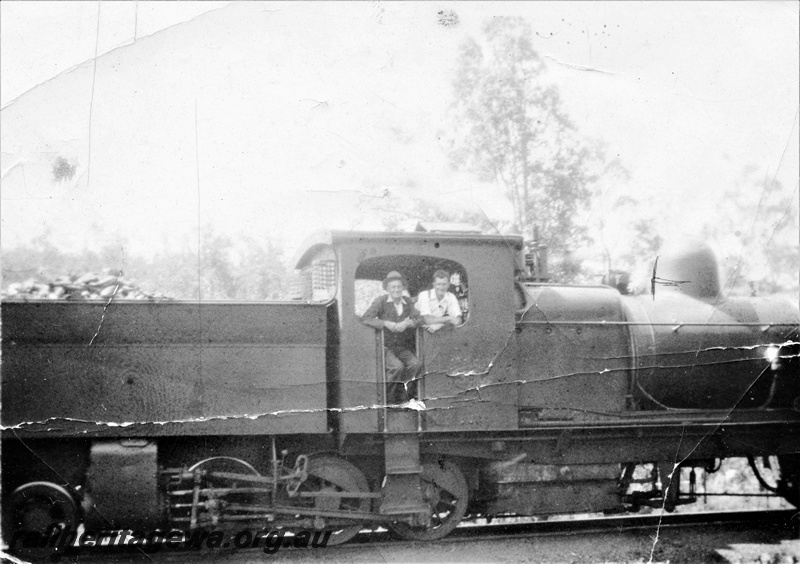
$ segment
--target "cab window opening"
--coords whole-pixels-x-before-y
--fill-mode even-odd
[[[355,274],[355,314],[360,318],[378,296],[387,295],[381,283],[390,272],[400,272],[408,284],[402,295],[413,304],[418,311],[427,314],[429,320],[438,317],[450,318],[458,317],[445,323],[426,323],[426,326],[437,326],[434,330],[440,329],[444,325],[458,328],[467,321],[470,310],[467,270],[460,264],[454,261],[437,257],[413,255],[389,255],[366,259],[359,264]],[[436,284],[436,274],[439,278],[437,291]],[[425,304],[420,304],[420,299],[425,299]]]

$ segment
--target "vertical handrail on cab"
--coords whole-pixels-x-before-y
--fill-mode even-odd
[[[424,369],[425,365],[424,342],[424,331],[423,327],[418,327],[416,330],[416,355],[423,367],[422,375],[420,379],[417,383],[417,399],[421,401],[424,396],[425,371]]]
[[[379,403],[378,426],[384,433],[388,430],[387,425],[388,393],[387,394],[388,383],[386,377],[386,368],[384,338],[384,333],[383,329],[376,329],[376,358],[378,359],[376,380],[378,388],[377,392],[377,396]],[[422,328],[415,329],[415,340],[416,354],[420,362],[425,366],[424,355],[424,337]],[[421,400],[424,396],[425,389],[424,385],[425,379],[425,371],[423,371],[422,377],[416,383],[417,395],[416,399]],[[423,426],[422,418],[424,414],[418,413],[418,430],[421,431]]]
[[[424,327],[421,326],[416,329],[416,350],[417,356],[423,367],[422,375],[416,384],[417,396],[417,400],[422,401],[425,396],[425,388],[426,372],[425,365],[424,342]],[[421,432],[426,425],[425,422],[426,413],[424,412],[417,411],[417,431]]]
[[[379,389],[377,396],[380,404],[378,416],[379,418],[379,427],[385,433],[387,429],[386,426],[387,392],[386,370],[384,338],[384,333],[383,329],[376,329],[377,339],[376,338],[377,345],[378,371],[377,381]]]

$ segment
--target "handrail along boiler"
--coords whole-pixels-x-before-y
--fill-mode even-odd
[[[657,288],[655,295],[631,296],[607,286],[572,286],[547,283],[545,273],[528,271],[522,238],[458,233],[379,233],[327,232],[312,238],[297,262],[305,288],[302,301],[268,303],[167,301],[8,301],[3,303],[2,424],[3,531],[8,543],[16,532],[39,532],[52,523],[71,528],[182,529],[264,527],[331,531],[331,542],[344,542],[369,525],[387,525],[406,538],[423,540],[444,537],[466,517],[633,510],[647,504],[671,508],[694,500],[694,491],[681,491],[679,466],[713,468],[716,458],[767,457],[777,479],[769,487],[796,505],[800,496],[800,382],[798,378],[798,310],[782,301],[768,298],[721,299],[714,257],[702,248],[660,259],[659,277],[686,282]],[[390,270],[403,272],[412,297],[427,287],[437,268],[459,273],[468,290],[468,312],[462,324],[418,337],[417,352],[426,367],[415,409],[386,405],[381,336],[358,319]],[[540,245],[527,265],[547,265]]]

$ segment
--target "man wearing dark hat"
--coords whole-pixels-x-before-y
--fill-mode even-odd
[[[414,353],[416,342],[415,328],[423,323],[423,319],[412,303],[403,294],[407,287],[406,279],[397,271],[391,271],[383,281],[383,287],[387,294],[376,298],[360,319],[364,324],[377,329],[382,329],[384,334],[385,358],[388,386],[387,385],[388,403],[401,403],[416,396],[416,381],[422,376],[423,366]]]

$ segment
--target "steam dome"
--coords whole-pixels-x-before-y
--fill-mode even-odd
[[[676,291],[696,298],[707,299],[712,299],[717,297],[720,291],[719,270],[718,264],[715,254],[707,244],[700,242],[686,242],[668,250],[659,256],[657,267],[655,274],[657,278],[656,295],[660,291]]]

